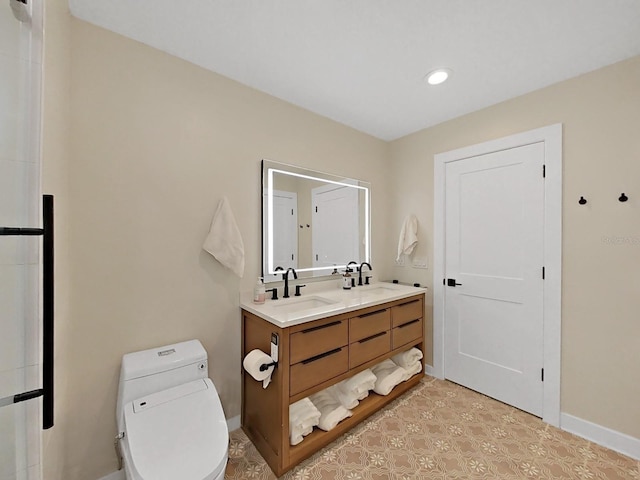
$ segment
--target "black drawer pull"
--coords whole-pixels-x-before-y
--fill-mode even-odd
[[[301,333],[309,333],[318,330],[331,327],[343,323],[340,321],[336,321],[322,325],[306,329],[301,331]]]
[[[385,312],[387,310],[385,309],[380,309],[382,310],[378,310],[364,314],[358,316],[358,318],[363,318]]]
[[[400,307],[403,307],[409,305],[413,303],[421,301],[418,299],[417,299],[404,303],[396,306]]]
[[[420,321],[420,319],[415,319],[396,328],[403,328],[416,323]]]
[[[388,332],[385,331],[381,332],[366,338],[359,341],[360,344],[364,343],[379,337],[388,334],[386,333]]]
[[[301,362],[306,365],[313,362],[342,351],[342,348],[337,348],[332,350],[318,355],[310,358],[303,361]]]

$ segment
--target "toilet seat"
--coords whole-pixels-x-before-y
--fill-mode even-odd
[[[129,461],[131,474],[138,480],[211,480],[223,477],[228,457],[228,430],[223,410],[216,389],[209,378],[191,382],[143,397],[127,404],[124,413],[126,456]]]

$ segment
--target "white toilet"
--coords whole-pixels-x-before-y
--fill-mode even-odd
[[[208,377],[207,354],[198,339],[176,344],[123,355],[120,378],[117,407],[117,420],[120,450],[122,455],[127,480],[223,480],[228,457],[228,430],[224,413],[215,386]]]

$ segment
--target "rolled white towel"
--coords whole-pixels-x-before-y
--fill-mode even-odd
[[[310,421],[313,425],[317,425],[317,422],[320,417],[320,413],[311,400],[307,396],[301,400],[290,405],[289,408],[289,416],[290,424],[297,424]],[[312,423],[315,419],[316,423]]]
[[[313,431],[313,426],[300,426],[293,429],[290,434],[290,445],[296,445],[301,443],[304,437],[309,434]]]
[[[423,354],[422,351],[414,347],[404,352],[394,355],[391,359],[398,365],[406,369],[412,367],[415,363],[423,358]]]
[[[395,386],[404,381],[407,373],[405,369],[394,363],[391,359],[387,359],[372,368],[373,373],[375,374],[377,378],[374,389],[375,392],[381,395],[388,395]]]
[[[332,393],[338,400],[342,406],[348,409],[352,409],[358,406],[359,402],[356,394],[348,390],[344,382],[341,382],[329,388]]]
[[[289,423],[290,445],[296,445],[302,441],[303,437],[312,432],[314,426],[318,425],[321,414],[308,397],[289,405]]]
[[[404,380],[405,381],[409,380],[412,377],[416,374],[422,372],[423,370],[422,362],[421,361],[417,361],[412,365],[409,366],[405,369],[406,373]]]
[[[375,387],[376,377],[370,369],[366,369],[345,381],[350,391],[354,392],[360,400],[364,398],[369,394],[367,393]],[[363,394],[364,397],[360,398]]]
[[[360,393],[357,398],[359,402],[365,399],[369,394],[369,392],[371,389],[372,391],[375,386],[375,381],[374,383],[370,389],[366,389],[361,393]]]
[[[330,390],[325,389],[309,397],[316,407],[321,413],[320,419],[318,425],[322,430],[329,431],[335,427],[338,423],[348,417],[352,416],[352,412],[341,405],[337,398],[332,394]]]

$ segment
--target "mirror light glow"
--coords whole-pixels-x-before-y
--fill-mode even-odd
[[[276,274],[274,262],[274,190],[274,174],[280,174],[334,185],[344,187],[354,188],[362,192],[364,196],[364,254],[365,258],[363,261],[370,262],[370,193],[369,188],[358,184],[356,180],[351,182],[329,179],[327,174],[317,174],[321,176],[314,176],[302,173],[284,170],[280,168],[269,167],[263,170],[263,176],[266,170],[266,177],[267,185],[264,189],[266,194],[266,209],[267,213],[266,226],[267,229],[266,234],[267,243],[264,249],[263,253],[266,257],[267,263],[264,274],[274,275]],[[340,265],[319,267],[299,268],[295,268],[298,273],[303,272],[324,271],[322,270],[332,271],[336,268],[345,268],[347,263]]]

